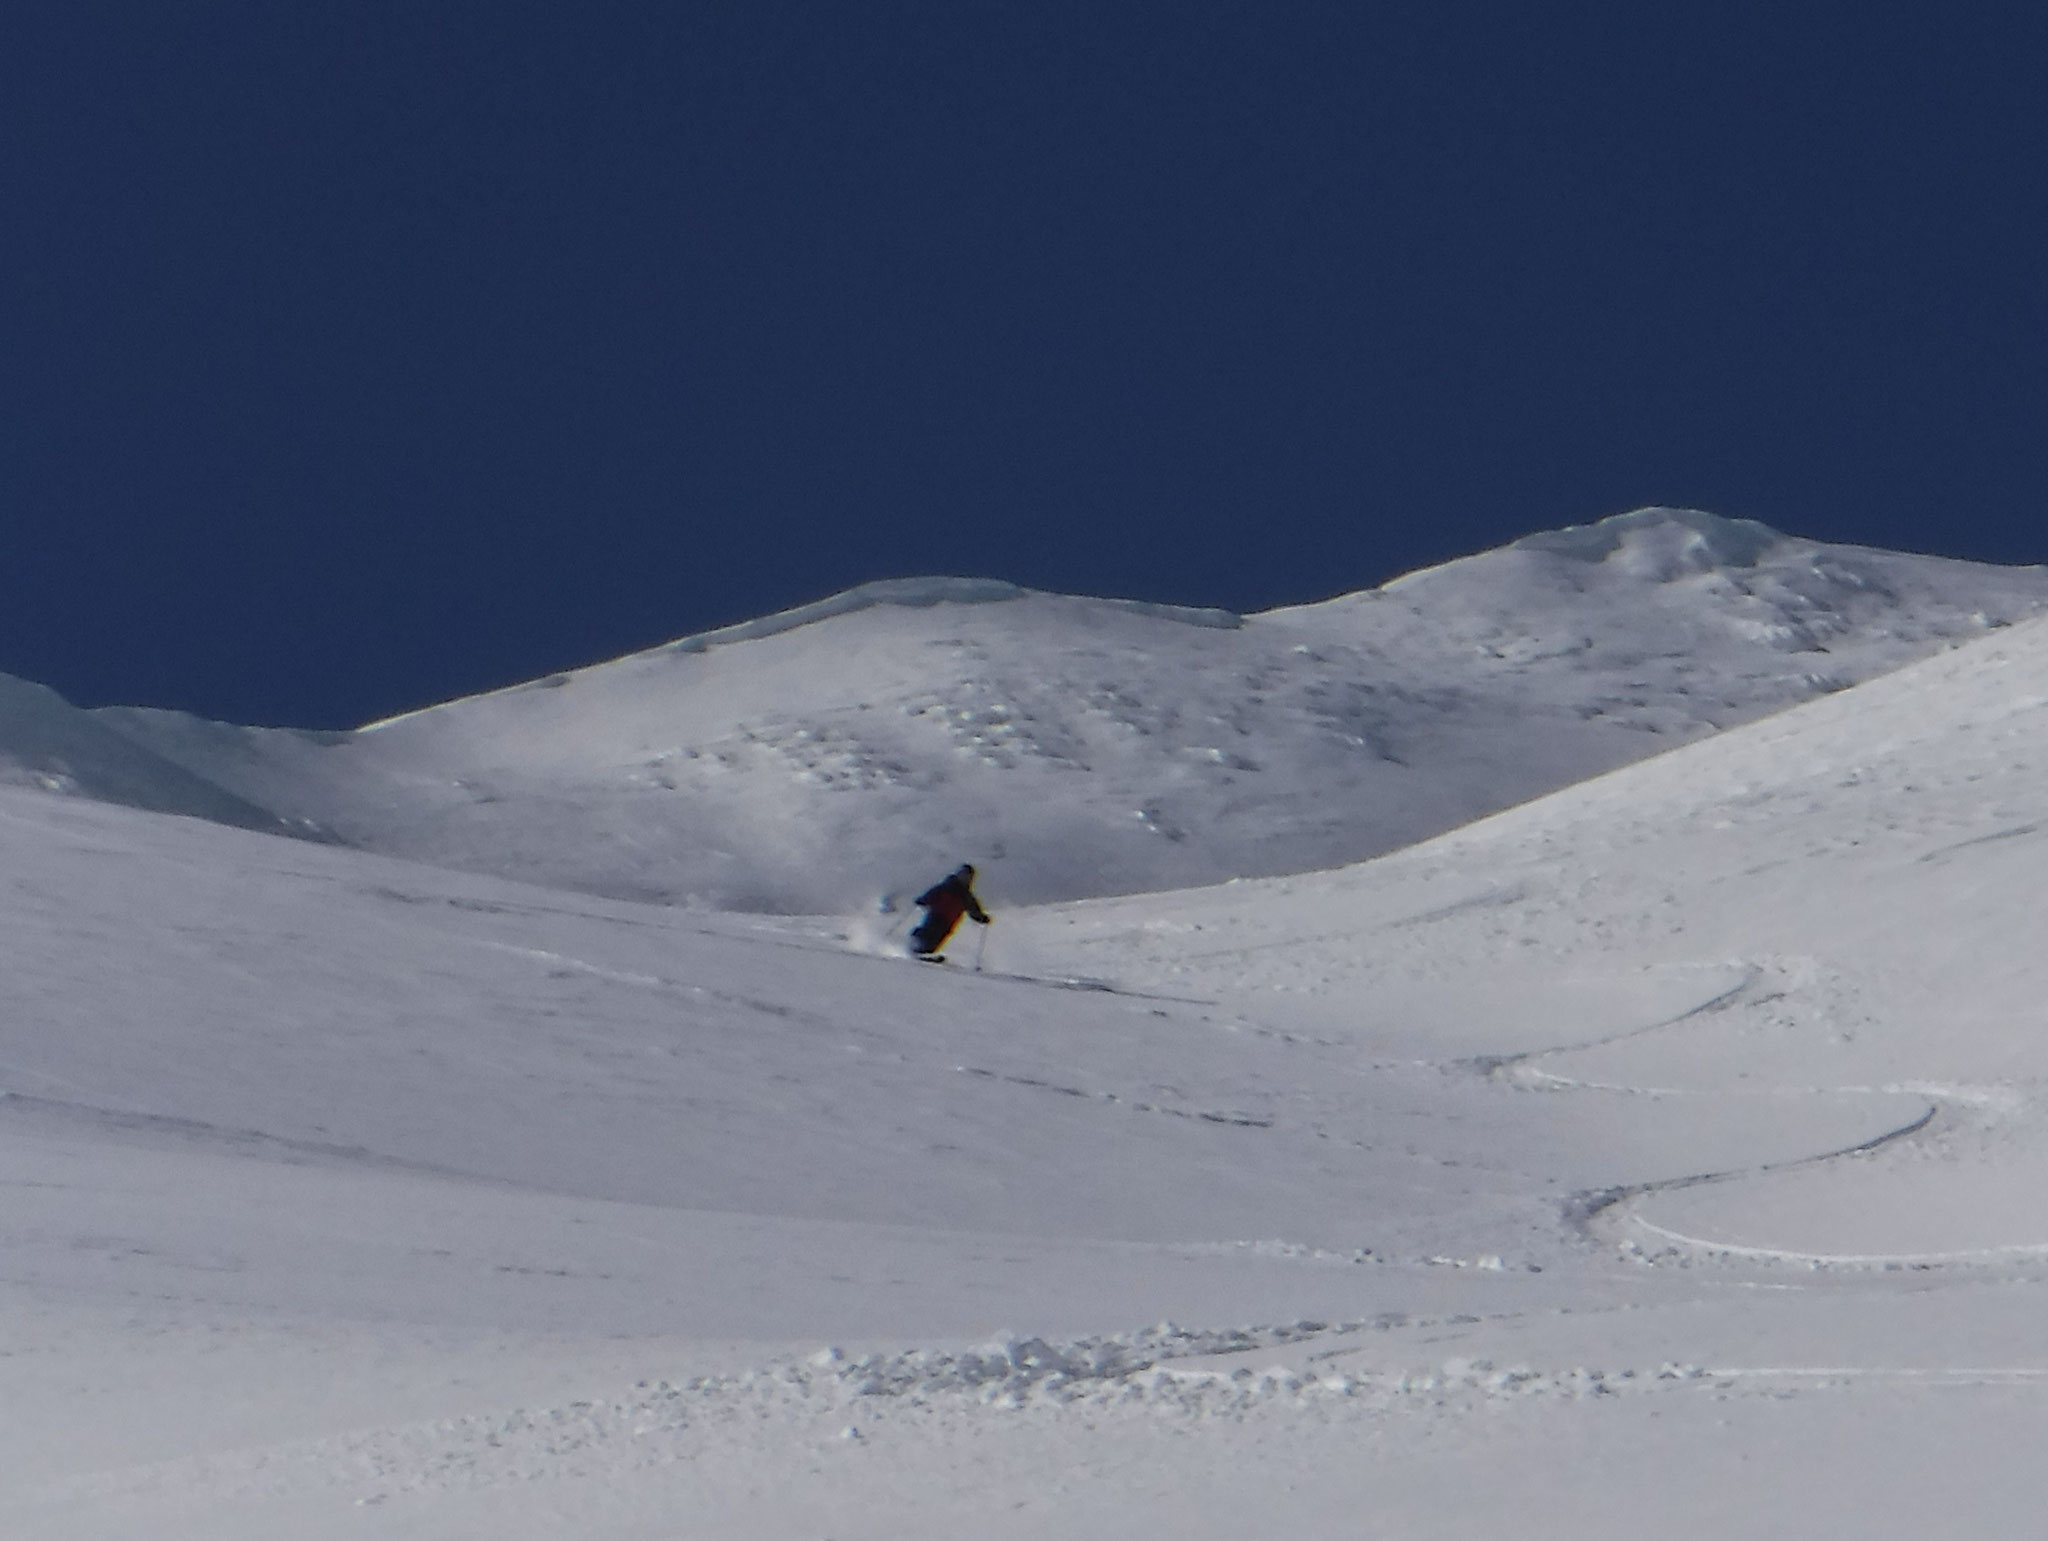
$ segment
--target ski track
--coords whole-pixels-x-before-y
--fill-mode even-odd
[[[0,1114],[10,1112],[117,1133],[143,1136],[235,1153],[256,1153],[276,1159],[315,1159],[326,1163],[410,1173],[461,1182],[494,1185],[498,1181],[448,1167],[383,1154],[363,1146],[300,1139],[251,1128],[229,1127],[192,1118],[50,1098],[0,1089]]]
[[[1744,978],[1706,1000],[1669,1017],[1593,1039],[1503,1055],[1475,1056],[1459,1062],[1489,1077],[1519,1080],[1524,1073],[1548,1085],[1589,1088],[1596,1085],[1526,1068],[1532,1061],[1563,1054],[1588,1051],[1647,1036],[1735,1006],[1766,972],[1759,964],[1744,964]],[[1603,1090],[1647,1090],[1640,1088],[1609,1086]]]
[[[485,939],[476,941],[474,945],[523,957],[548,965],[552,972],[584,975],[630,986],[684,995],[694,1000],[715,1002],[787,1020],[799,1020],[816,1027],[836,1028],[832,1019],[779,1002],[656,975],[613,969],[550,950],[516,946]]]
[[[1812,1268],[1876,1270],[1924,1270],[2048,1258],[2048,1243],[2025,1243],[1924,1253],[1834,1253],[1701,1240],[1632,1214],[1625,1221],[1630,1226],[1697,1255],[1746,1259],[1770,1263],[1786,1263]]]
[[[1651,1194],[1733,1181],[1819,1165],[1869,1153],[1906,1141],[1932,1128],[1942,1109],[1936,1102],[1910,1122],[1853,1145],[1803,1157],[1574,1195],[1565,1208],[1568,1218],[1590,1237],[1597,1222],[1618,1208],[1628,1209]],[[1767,1259],[1819,1261],[1822,1255],[1708,1242],[1667,1231],[1632,1213],[1625,1213],[1613,1219],[1664,1237],[1673,1245],[1700,1255],[1722,1254]],[[1825,1259],[1846,1264],[1911,1265],[1919,1259],[1876,1255],[1866,1258]]]
[[[1237,1112],[1176,1108],[1127,1098],[1113,1092],[1092,1092],[1082,1088],[1063,1085],[1032,1077],[999,1072],[979,1067],[962,1065],[955,1067],[959,1073],[1084,1100],[1098,1100],[1126,1108],[1134,1112],[1156,1114],[1231,1127],[1267,1129],[1274,1128],[1278,1120]]]

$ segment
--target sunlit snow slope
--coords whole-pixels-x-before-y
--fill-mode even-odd
[[[1801,1260],[1898,1263],[2048,1259],[2048,1122],[2038,1101],[2048,1080],[2048,954],[2038,940],[2048,889],[2048,622],[2036,621],[1818,703],[1562,791],[1405,852],[1341,872],[1041,911],[1008,947],[1029,966],[1077,958],[1136,987],[1280,1003],[1291,1021],[1345,1027],[1384,1018],[1370,1040],[1387,1057],[1457,1051],[1507,1085],[1661,1108],[1663,1118],[1730,1098],[1796,1125],[1832,1096],[1918,1099],[1932,1119],[1903,1149],[1853,1162],[1788,1167],[1757,1160],[1701,1163],[1717,1180],[1674,1187],[1617,1183],[1601,1222],[1634,1242]],[[1577,989],[1686,969],[1712,970],[1728,987],[1694,1012],[1618,1031],[1574,1003]],[[1420,1007],[1445,991],[1487,993],[1499,1006],[1446,1028]]]
[[[1361,866],[997,913],[980,973],[873,956],[840,924],[641,906],[10,788],[0,810],[0,1534],[67,1541],[450,1536],[1046,1537],[1483,1536],[2026,1535],[2039,1526],[2038,1450],[2048,1435],[2047,993],[2048,621],[2034,621]]]
[[[1002,583],[938,578],[876,585],[794,612],[342,735],[228,727],[158,710],[73,714],[85,728],[181,768],[209,799],[147,801],[217,817],[222,800],[284,829],[453,867],[611,895],[741,909],[840,913],[974,859],[990,895],[1011,903],[1144,890],[1319,868],[1391,850],[1600,771],[1862,680],[2036,611],[2048,600],[2048,573],[1814,543],[1701,512],[1648,510],[1544,535],[1322,604],[1249,616],[1028,592]],[[122,801],[144,801],[43,751],[15,746],[27,772]]]

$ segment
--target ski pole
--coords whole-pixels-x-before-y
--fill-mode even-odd
[[[974,971],[980,972],[982,968],[982,961],[988,937],[989,929],[988,923],[983,923],[980,928]]]

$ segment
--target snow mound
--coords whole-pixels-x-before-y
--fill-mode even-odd
[[[1590,563],[1612,562],[1635,577],[1658,584],[1719,569],[1750,569],[1787,537],[1759,521],[1726,518],[1705,511],[1654,507],[1615,516],[1590,524],[1530,535],[1513,543],[1513,549],[1543,552]]]

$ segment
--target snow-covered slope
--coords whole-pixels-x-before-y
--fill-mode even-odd
[[[33,786],[52,793],[76,795],[155,811],[179,813],[270,832],[306,833],[203,776],[154,752],[91,713],[79,711],[46,687],[0,674],[0,784]]]
[[[982,974],[868,956],[869,939],[827,921],[698,914],[540,888],[7,788],[0,807],[0,1534],[73,1540],[348,1536],[1161,1537],[1546,1534],[1590,1538],[2032,1533],[2048,1411],[2048,1103],[2048,958],[2033,937],[2048,899],[2048,621],[2033,622],[1351,869],[997,913]]]
[[[991,894],[1010,903],[1143,890],[1314,869],[1391,850],[1639,757],[1865,679],[2039,610],[2048,600],[2048,573],[1813,543],[1701,512],[1647,510],[1529,539],[1328,603],[1252,616],[1026,592],[1004,583],[937,579],[875,585],[802,610],[338,736],[236,728],[155,711],[97,711],[90,720],[287,826],[390,854],[615,896],[758,910],[841,912],[972,858]]]

